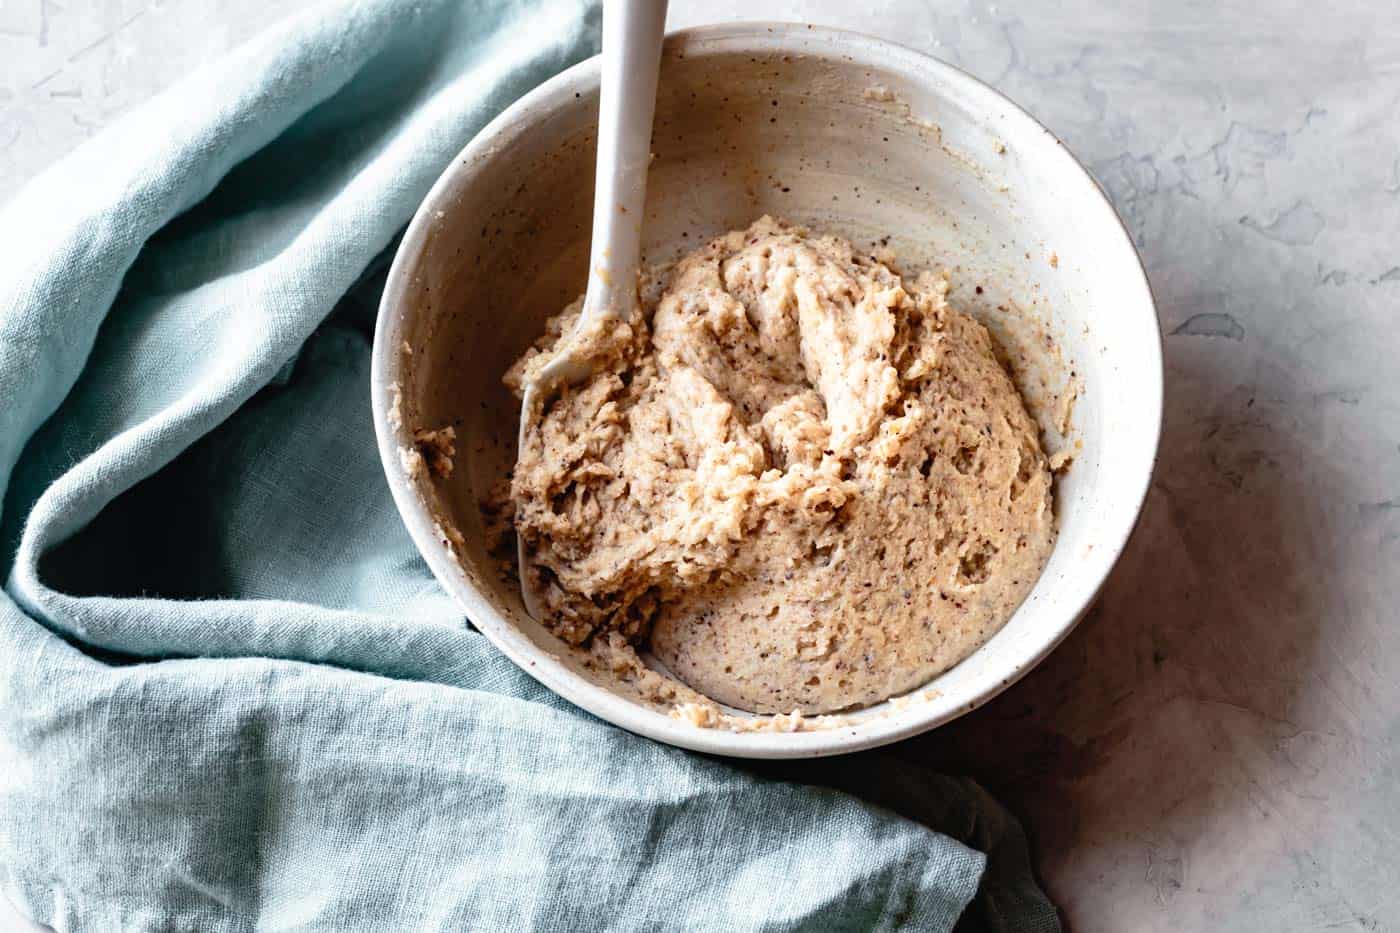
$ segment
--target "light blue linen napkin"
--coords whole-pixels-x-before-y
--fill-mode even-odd
[[[399,524],[377,461],[368,408],[368,344],[384,266],[395,236],[444,165],[491,116],[531,86],[597,49],[597,6],[570,0],[341,0],[306,12],[143,107],[35,180],[0,216],[0,569],[8,578],[0,612],[0,885],[33,918],[65,930],[645,930],[952,929],[1057,930],[1054,910],[1033,882],[1021,830],[971,782],[900,770],[879,755],[860,760],[922,824],[838,791],[785,782],[626,734],[560,701],[499,656],[436,585]],[[837,782],[843,762],[804,766],[804,780]]]

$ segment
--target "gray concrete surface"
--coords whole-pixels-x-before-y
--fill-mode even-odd
[[[803,19],[864,30],[922,48],[985,78],[1045,121],[1097,174],[1133,231],[1158,297],[1168,357],[1167,417],[1161,464],[1139,532],[1093,614],[1041,668],[994,703],[948,728],[897,747],[896,754],[978,776],[1026,819],[1046,883],[1075,931],[1400,930],[1400,642],[1396,630],[1400,566],[1400,8],[1388,3],[1267,3],[900,0],[873,3],[673,0],[675,25],[731,18]],[[283,14],[287,6],[264,0],[4,0],[0,16],[0,198],[124,111]]]

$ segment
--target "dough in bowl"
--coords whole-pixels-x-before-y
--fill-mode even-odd
[[[862,707],[920,686],[969,654],[1004,624],[1033,586],[1053,547],[1051,473],[1036,430],[983,325],[947,304],[948,280],[926,272],[907,279],[849,243],[765,217],[749,228],[718,237],[662,273],[644,302],[646,320],[584,336],[598,365],[591,379],[550,401],[521,447],[511,481],[514,524],[546,593],[547,627],[574,646],[625,640],[652,653],[675,678],[713,700],[750,712],[819,714]],[[546,335],[511,368],[505,380],[514,390],[547,360],[579,314],[581,299],[550,322]]]

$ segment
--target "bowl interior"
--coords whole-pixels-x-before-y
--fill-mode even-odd
[[[577,296],[586,278],[598,80],[597,60],[576,67],[538,89],[487,128],[449,169],[422,207],[404,240],[386,291],[375,347],[376,414],[392,487],[411,530],[444,585],[461,599],[478,627],[528,670],[579,704],[625,727],[698,750],[757,756],[826,754],[879,744],[943,722],[992,696],[1052,649],[1087,608],[1132,529],[1151,472],[1160,420],[1161,350],[1150,295],[1132,244],[1096,186],[1050,134],[1003,98],[954,69],[878,40],[806,27],[749,25],[691,30],[668,39],[657,109],[645,231],[648,261],[665,261],[767,212],[866,244],[887,241],[905,270],[946,267],[953,277],[950,300],[988,324],[1015,360],[1016,378],[1052,450],[1081,444],[1071,469],[1056,482],[1058,544],[1038,585],[1010,622],[980,650],[932,683],[928,698],[914,704],[886,703],[855,715],[849,728],[798,734],[737,734],[695,729],[611,693],[565,654],[559,641],[531,620],[485,550],[480,502],[513,462],[518,403],[499,383],[505,368],[542,332],[544,320]],[[396,453],[414,429],[457,426],[456,471],[446,480],[407,476]],[[1077,394],[1067,432],[1060,432],[1068,396]]]

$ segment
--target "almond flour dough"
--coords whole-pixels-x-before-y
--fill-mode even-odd
[[[1035,429],[983,326],[947,304],[948,280],[925,273],[907,279],[837,237],[823,236],[765,217],[748,229],[717,238],[670,269],[644,303],[649,321],[614,325],[587,338],[599,367],[589,381],[554,398],[522,445],[510,485],[515,524],[545,591],[548,627],[568,643],[596,648],[645,647],[683,684],[716,701],[752,712],[818,714],[861,707],[917,687],[965,657],[1005,623],[1036,581],[1053,545],[1050,472]],[[505,380],[515,391],[552,353],[578,316],[581,299],[550,321],[546,335],[511,368]]]

